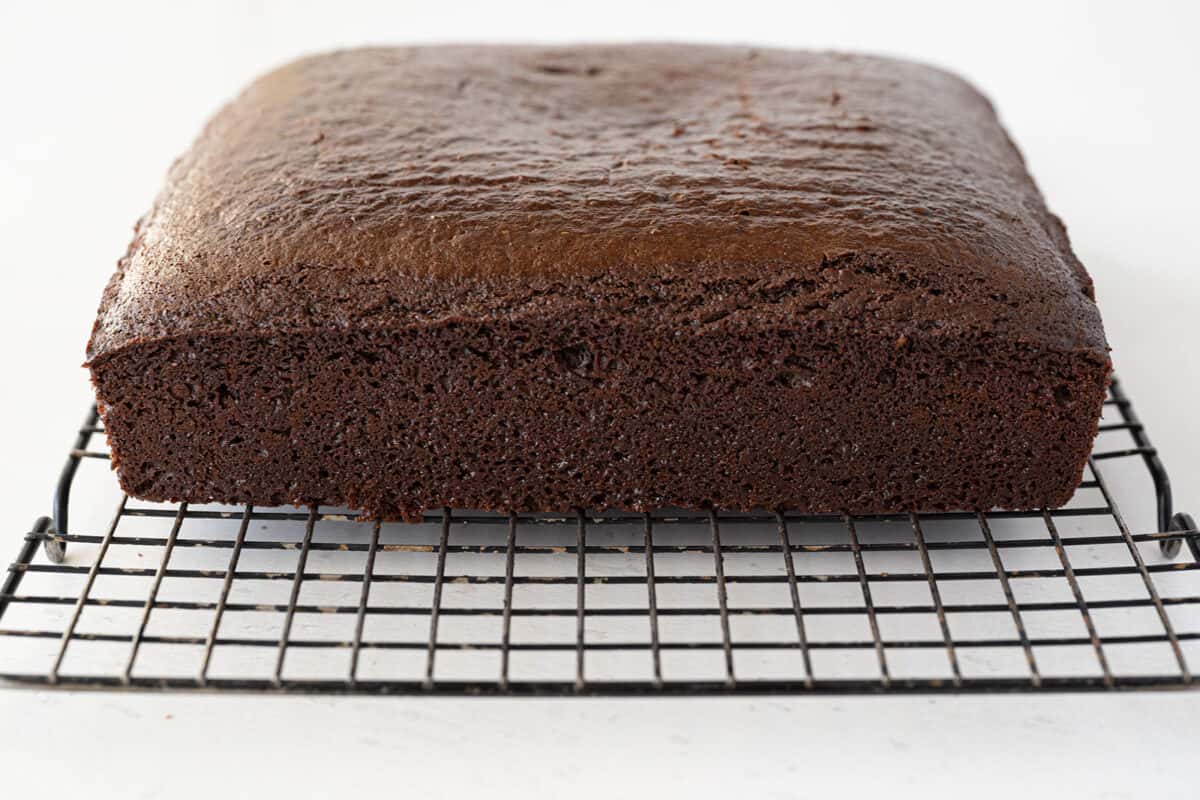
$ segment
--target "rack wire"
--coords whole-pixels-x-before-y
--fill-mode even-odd
[[[649,514],[493,514],[445,509],[416,524],[359,522],[345,510],[143,504],[116,491],[94,408],[79,431],[56,492],[53,518],[40,518],[25,538],[0,590],[0,679],[13,684],[126,688],[438,694],[571,695],[1047,691],[1191,687],[1200,657],[1200,548],[1195,524],[1187,514],[1173,514],[1167,475],[1119,382],[1113,381],[1097,443],[1076,496],[1062,509],[869,516],[666,510]],[[1116,503],[1114,489],[1150,478],[1157,529],[1137,533]],[[68,510],[82,498],[116,499],[116,511],[103,529],[92,512],[68,528]],[[79,471],[100,489],[81,490]]]

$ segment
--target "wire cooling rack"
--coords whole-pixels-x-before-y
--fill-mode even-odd
[[[1119,384],[1114,380],[1097,443],[1075,498],[1053,511],[922,514],[862,517],[669,511],[650,514],[501,515],[445,510],[417,524],[357,522],[344,510],[146,504],[118,494],[106,458],[94,409],[81,428],[56,492],[54,518],[41,518],[26,537],[0,591],[0,680],[33,685],[430,694],[660,694],[1090,690],[1190,686],[1200,657],[1200,550],[1192,518],[1172,512],[1168,478]],[[1113,486],[1142,482],[1137,500],[1154,499],[1155,532],[1136,533],[1116,504]],[[105,529],[93,512],[68,528],[68,509],[98,498],[118,505]],[[80,466],[100,491],[82,489]]]

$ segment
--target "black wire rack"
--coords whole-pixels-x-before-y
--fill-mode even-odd
[[[80,430],[55,494],[53,518],[40,518],[24,540],[0,590],[0,680],[25,685],[379,693],[557,695],[1102,690],[1193,686],[1192,665],[1200,663],[1200,549],[1191,517],[1172,513],[1168,477],[1119,383],[1113,382],[1096,446],[1074,499],[1062,509],[858,517],[780,513],[741,514],[671,510],[650,514],[499,515],[446,509],[418,524],[358,522],[345,510],[147,504],[119,494],[108,467],[84,470],[100,489],[83,494],[118,504],[106,529],[90,528],[100,516],[68,528],[69,505],[81,502],[80,466],[108,459],[94,409]],[[1145,483],[1137,498],[1154,500],[1156,531],[1136,533],[1118,507],[1113,486]]]

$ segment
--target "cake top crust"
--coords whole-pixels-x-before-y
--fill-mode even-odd
[[[175,337],[393,327],[491,315],[556,314],[591,308],[678,324],[830,324],[920,335],[963,333],[1107,355],[1090,279],[1071,251],[1063,225],[1049,211],[987,99],[960,78],[939,69],[889,58],[740,47],[634,44],[630,46],[442,46],[356,49],[303,58],[259,78],[212,119],[189,151],[175,163],[104,295],[87,355],[92,362],[130,346]]]

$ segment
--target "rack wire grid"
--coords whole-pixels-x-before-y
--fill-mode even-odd
[[[55,494],[54,518],[41,518],[24,540],[0,590],[0,678],[11,684],[175,689],[546,695],[1101,690],[1191,686],[1200,654],[1200,551],[1195,524],[1187,514],[1172,514],[1167,475],[1120,385],[1114,379],[1095,449],[1073,501],[1059,510],[855,516],[669,510],[650,514],[497,514],[444,510],[418,524],[357,522],[346,510],[145,504],[119,494],[107,463],[85,469],[104,491],[87,494],[77,484],[77,469],[108,458],[94,408],[80,430]],[[1135,534],[1113,497],[1114,473],[1130,468],[1156,512],[1157,531]],[[107,528],[68,528],[68,504],[90,500],[117,504]]]

